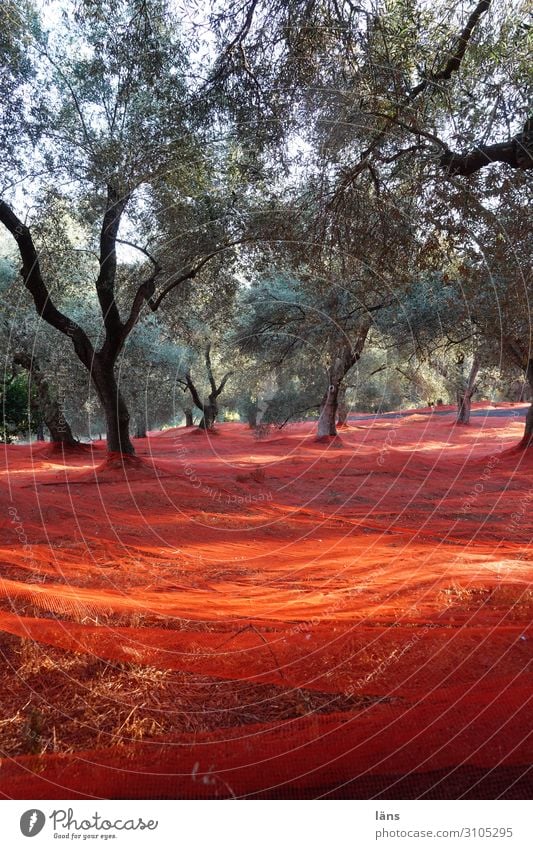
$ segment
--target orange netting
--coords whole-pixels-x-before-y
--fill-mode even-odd
[[[211,702],[241,681],[270,687],[269,692],[293,694],[297,708],[289,719],[257,723],[232,711],[216,730],[146,735],[140,741],[120,736],[120,744],[69,752],[14,753],[4,745],[1,791],[15,798],[292,795],[394,795],[442,794],[519,792],[532,757],[531,665],[533,452],[508,452],[521,436],[523,420],[506,407],[473,418],[470,427],[455,427],[453,413],[353,420],[337,442],[315,443],[311,424],[298,424],[259,440],[242,424],[222,424],[215,439],[180,427],[137,441],[139,462],[106,457],[102,445],[69,454],[35,445],[5,448],[0,587],[0,630],[41,646],[150,669],[175,671],[210,681]],[[312,708],[318,695],[323,701],[319,712]]]

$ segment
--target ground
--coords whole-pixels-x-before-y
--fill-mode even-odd
[[[452,411],[407,413],[399,417],[352,418],[339,439],[317,444],[311,422],[255,433],[239,423],[221,424],[214,435],[177,427],[135,442],[140,460],[123,468],[121,458],[106,459],[103,443],[65,456],[43,444],[5,447],[2,470],[0,629],[4,686],[0,695],[0,792],[11,798],[201,798],[205,797],[528,798],[531,792],[533,553],[533,461],[527,452],[513,452],[523,427],[523,408],[479,406],[469,427],[455,427]]]

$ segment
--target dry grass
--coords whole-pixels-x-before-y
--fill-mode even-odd
[[[307,714],[360,709],[383,699],[370,696],[343,696],[236,681],[225,682],[213,678],[117,662],[108,662],[86,655],[70,653],[6,634],[0,634],[0,653],[3,669],[3,686],[0,696],[0,748],[4,756],[66,752],[117,745],[179,733],[196,733],[254,723],[273,723]]]
[[[531,621],[533,614],[533,590],[529,589],[527,585],[514,583],[506,583],[496,586],[466,586],[454,583],[440,591],[440,595],[445,606],[470,611],[485,607],[491,610],[501,612],[508,619],[513,620],[517,619]]]

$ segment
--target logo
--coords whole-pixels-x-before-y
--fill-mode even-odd
[[[22,814],[20,821],[20,828],[23,835],[27,837],[33,837],[40,833],[45,824],[46,818],[44,813],[37,809],[30,809]]]

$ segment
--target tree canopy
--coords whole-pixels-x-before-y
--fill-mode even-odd
[[[208,430],[222,412],[244,415],[253,424],[268,395],[268,419],[281,423],[301,415],[317,417],[319,438],[335,437],[340,406],[359,403],[352,378],[368,358],[379,370],[368,381],[391,379],[391,394],[402,404],[416,385],[454,392],[453,367],[471,361],[496,393],[517,379],[532,386],[529,178],[533,164],[530,58],[532,30],[525,1],[490,0],[461,4],[379,0],[359,5],[335,0],[248,0],[238,6],[214,0],[207,9],[188,9],[168,0],[62,0],[7,3],[1,9],[0,141],[5,165],[0,180],[0,222],[4,227],[3,254],[12,272],[3,320],[4,375],[24,368],[42,387],[36,402],[51,413],[42,386],[87,437],[92,433],[83,416],[106,432],[109,451],[133,455],[130,416],[138,436],[197,407]],[[531,445],[533,421],[529,415],[523,445]],[[378,365],[384,351],[395,371]]]

